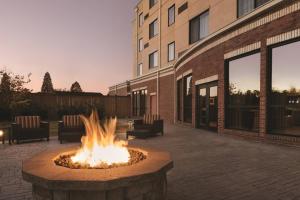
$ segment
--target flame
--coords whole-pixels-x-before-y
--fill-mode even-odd
[[[127,142],[115,139],[115,132],[117,120],[116,118],[109,120],[107,120],[101,127],[97,112],[93,111],[89,118],[83,117],[85,116],[80,116],[85,126],[86,131],[86,135],[81,138],[82,146],[71,159],[73,163],[87,164],[91,167],[96,167],[103,164],[111,165],[114,164],[128,163],[130,159],[130,155],[127,146]]]

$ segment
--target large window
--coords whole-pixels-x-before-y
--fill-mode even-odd
[[[300,42],[298,41],[296,42],[287,44],[279,46],[272,48],[270,52],[271,76],[271,80],[270,95],[268,99],[268,103],[269,107],[268,112],[268,120],[269,132],[277,134],[283,134],[300,136],[300,68]]]
[[[226,120],[226,128],[244,130],[258,132],[259,130],[259,113],[260,91],[260,53],[256,53],[251,55],[242,57],[234,60],[228,61],[227,76],[227,85]]]
[[[168,60],[169,62],[174,60],[175,58],[175,42],[173,42],[169,44],[168,47]]]
[[[209,11],[207,11],[189,21],[191,22],[189,23],[190,29],[189,38],[190,44],[194,43],[206,37],[209,33],[209,15]]]
[[[149,26],[149,39],[153,38],[154,37],[158,34],[158,20],[157,19],[153,21]]]
[[[150,9],[156,4],[158,0],[149,0],[149,7]]]
[[[269,1],[271,0],[238,0],[238,17],[240,17],[246,14],[247,14],[256,8],[264,4]]]
[[[171,6],[168,10],[168,26],[170,26],[175,23],[175,5]]]
[[[144,22],[144,18],[143,13],[140,13],[139,18],[139,27],[141,27],[142,26]]]
[[[183,112],[184,116],[184,122],[191,123],[192,123],[192,75],[187,75],[189,76],[184,77],[184,86],[183,90],[184,100],[183,98],[184,102],[182,103],[184,103],[183,108],[184,108]]]
[[[152,53],[149,55],[149,69],[153,68],[158,67],[158,52],[156,51]]]
[[[136,91],[132,93],[132,101],[133,107],[132,105],[133,111],[133,116],[143,116],[146,112],[146,104],[147,90],[139,90],[141,91]]]

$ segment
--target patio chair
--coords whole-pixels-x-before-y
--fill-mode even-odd
[[[81,137],[84,135],[85,129],[83,124],[81,120],[79,115],[65,115],[64,117],[63,115],[63,120],[59,122],[58,131],[58,138],[61,144],[65,141],[79,142],[81,141]]]
[[[48,142],[49,140],[49,123],[40,121],[40,117],[38,116],[17,116],[15,117],[15,121],[16,122],[12,123],[12,141],[16,140],[18,145],[21,141],[26,140],[47,139]]]
[[[163,120],[161,120],[159,115],[155,115],[147,114],[148,115],[144,115],[144,118],[139,120],[134,120],[133,126],[133,130],[127,132],[126,138],[127,137],[128,139],[128,136],[133,136],[141,138],[144,138],[156,136],[159,132],[163,137],[164,131],[164,124]]]

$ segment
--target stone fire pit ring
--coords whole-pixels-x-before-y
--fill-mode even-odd
[[[158,151],[152,149],[131,147],[129,149],[140,151],[147,156],[147,158],[133,165],[108,169],[70,169],[65,167],[59,166],[54,163],[54,159],[59,155],[76,150],[79,146],[65,148],[52,150],[43,152],[23,162],[22,171],[23,179],[31,183],[33,187],[33,199],[46,200],[77,200],[81,199],[88,200],[133,200],[137,199],[142,200],[162,200],[166,199],[167,189],[167,178],[166,173],[174,167],[169,153]]]

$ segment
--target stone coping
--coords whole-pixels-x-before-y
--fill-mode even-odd
[[[131,149],[142,151],[147,157],[147,158],[134,165],[109,169],[70,169],[62,166],[58,166],[54,163],[54,159],[61,154],[76,150],[80,146],[73,146],[71,147],[55,149],[37,154],[37,155],[30,159],[23,161],[22,166],[22,175],[24,180],[36,185],[53,190],[96,190],[110,190],[127,186],[136,182],[148,181],[155,178],[168,171],[173,168],[173,161],[172,161],[169,153],[146,148],[128,147]]]

